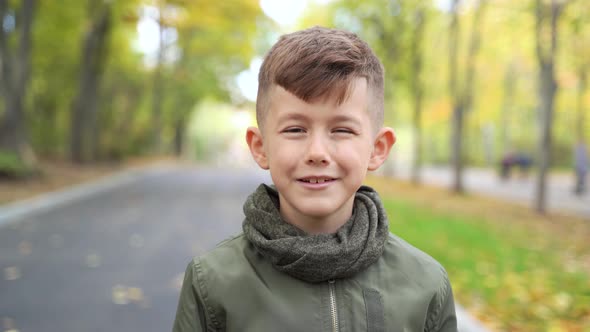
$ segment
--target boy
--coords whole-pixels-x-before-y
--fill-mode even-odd
[[[244,203],[243,233],[189,263],[185,276],[174,326],[175,332],[202,331],[457,331],[452,291],[445,270],[433,259],[389,232],[387,216],[376,192],[362,184],[367,171],[376,170],[386,159],[395,140],[393,129],[383,127],[383,68],[367,44],[350,32],[316,27],[282,36],[265,57],[259,76],[259,90],[256,108],[258,128],[248,128],[246,137],[252,156],[260,167],[270,171],[274,186],[261,185]]]

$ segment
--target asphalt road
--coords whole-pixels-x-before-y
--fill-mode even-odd
[[[184,270],[192,255],[201,253],[230,235],[240,231],[242,218],[242,202],[260,180],[256,175],[210,170],[202,171],[178,169],[147,173],[131,183],[66,203],[56,208],[19,217],[15,220],[5,221],[0,232],[0,331],[15,330],[22,332],[135,331],[170,332]]]
[[[261,182],[269,182],[268,174],[256,171],[174,168],[159,168],[133,175],[114,178],[109,184],[99,183],[11,206],[0,206],[0,331],[23,332],[81,332],[126,331],[159,332],[171,330],[184,270],[191,257],[211,248],[220,241],[240,231],[243,215],[241,207],[245,198]],[[458,307],[461,331],[485,331]]]

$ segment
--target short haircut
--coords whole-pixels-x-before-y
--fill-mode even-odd
[[[366,42],[360,39],[356,34],[342,30],[325,28],[318,26],[284,35],[274,44],[265,57],[259,73],[259,83],[256,110],[256,117],[259,126],[263,126],[264,120],[270,105],[270,94],[275,85],[280,86],[300,99],[307,102],[312,102],[320,98],[335,98],[338,106],[348,99],[354,78],[366,78],[369,100],[367,107],[375,128],[380,128],[383,124],[384,92],[384,72],[382,64]]]

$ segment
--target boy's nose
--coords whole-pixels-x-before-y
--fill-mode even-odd
[[[316,135],[316,137],[312,137],[309,146],[308,145],[307,162],[309,164],[318,164],[325,165],[329,164],[329,159],[325,143],[322,138]]]

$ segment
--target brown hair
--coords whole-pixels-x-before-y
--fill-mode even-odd
[[[261,126],[269,107],[270,101],[270,93],[274,85],[280,86],[304,101],[308,102],[321,98],[328,98],[335,97],[338,105],[344,102],[348,97],[353,80],[360,77],[366,78],[370,97],[368,108],[375,127],[380,127],[383,123],[383,91],[384,87],[383,66],[366,42],[360,39],[356,34],[342,30],[319,27],[315,27],[281,36],[277,43],[270,50],[263,61],[259,74],[259,84],[256,108],[257,123]]]

